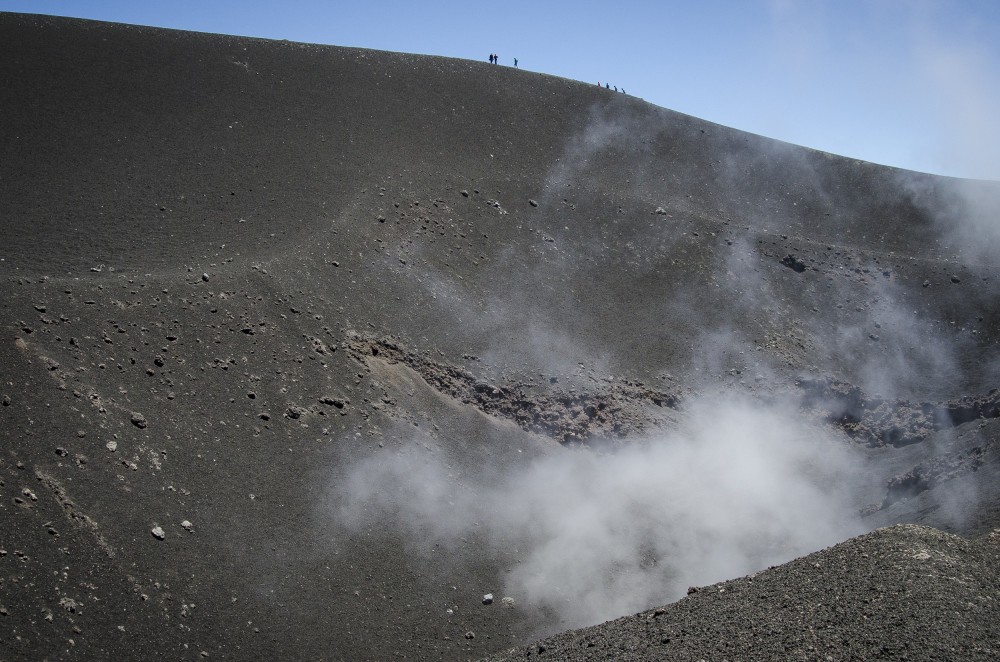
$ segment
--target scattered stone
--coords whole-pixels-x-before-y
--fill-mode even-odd
[[[190,532],[194,531],[193,530],[193,524],[189,521],[184,519],[181,523],[181,527]]]
[[[661,206],[657,206],[655,210],[655,213],[659,215],[666,215],[667,211]]]
[[[952,275],[951,278],[951,282],[957,284],[961,282],[961,278],[956,275]]]
[[[145,429],[147,426],[147,421],[141,413],[137,412],[133,412],[130,419],[132,424],[141,429]]]
[[[511,609],[515,607],[515,601],[511,596],[506,596],[502,598],[501,603],[502,607],[506,609]]]
[[[338,409],[343,409],[347,403],[349,405],[349,400],[327,396],[323,396],[325,397],[320,398],[320,403],[333,406]]]
[[[151,530],[151,534],[159,540],[165,540],[165,533],[161,526],[156,525]]]
[[[690,595],[698,592],[699,588],[695,586],[689,586],[687,590],[687,594]]]
[[[801,274],[806,268],[805,263],[794,256],[790,254],[784,257],[781,261],[783,265],[790,268],[794,271]]]
[[[930,283],[930,281],[926,279],[925,279],[922,284],[922,287],[926,288],[929,287]]]
[[[57,447],[55,450],[56,454],[61,457],[65,457],[68,455],[68,451],[63,447]]]
[[[475,633],[472,631],[467,631],[464,636],[465,636],[465,639],[470,640],[475,638]]]
[[[336,351],[336,346],[331,348],[319,338],[309,338],[311,341],[313,349],[316,353],[323,355],[327,355]],[[405,260],[401,260],[404,264],[405,264]]]
[[[460,194],[464,197],[469,197],[469,191],[464,189],[460,191]]]
[[[203,273],[201,277],[202,281],[204,282],[208,282],[210,278],[208,273]]]
[[[492,593],[488,593],[483,596],[482,601],[483,605],[489,605],[493,603],[494,599],[494,597]]]
[[[6,406],[10,406],[11,402],[12,402],[10,396],[5,394],[2,398],[2,405],[6,407]]]
[[[530,206],[534,207],[538,207],[538,202],[533,199],[529,199],[528,201]]]

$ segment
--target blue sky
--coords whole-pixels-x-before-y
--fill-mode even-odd
[[[148,1],[126,0],[0,0],[0,10],[53,14],[165,27],[485,60],[494,51],[508,67],[517,56],[521,68],[589,82],[606,81],[655,104],[737,128],[847,156],[905,168],[948,175],[1000,179],[1000,2],[994,0],[620,0],[613,2],[546,0],[439,1],[393,0],[318,1],[200,0]]]

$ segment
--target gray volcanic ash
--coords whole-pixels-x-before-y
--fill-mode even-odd
[[[0,13],[0,307],[5,334],[0,352],[0,656],[4,658],[465,659],[492,654],[584,658],[854,656],[990,658],[996,650],[996,527],[1000,526],[1000,437],[997,185],[903,172],[745,134],[585,84],[476,62]],[[620,620],[527,646],[534,638],[617,616]]]

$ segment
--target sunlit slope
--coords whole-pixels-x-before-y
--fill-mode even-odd
[[[7,14],[3,20],[2,125],[5,244],[4,269],[12,274],[79,275],[101,266],[149,273],[282,257],[309,260],[316,274],[333,260],[356,268],[369,283],[344,295],[347,306],[363,291],[385,297],[415,284],[414,271],[442,274],[481,315],[494,296],[546,310],[539,317],[578,318],[586,351],[619,344],[602,331],[610,320],[631,319],[632,346],[668,317],[689,348],[701,329],[743,324],[760,346],[787,310],[810,309],[800,294],[823,298],[821,325],[855,325],[860,289],[842,273],[880,274],[909,293],[929,278],[934,285],[973,263],[990,237],[960,224],[969,206],[953,181],[897,171],[783,144],[691,118],[583,83],[475,62],[189,33]],[[752,299],[762,288],[734,266],[749,250],[763,250],[774,272],[753,271],[770,286],[761,305]],[[419,303],[409,314],[441,319],[440,306],[420,287],[402,299]],[[779,262],[790,254],[834,284],[796,277]],[[713,307],[700,307],[695,319],[685,311],[703,286],[721,289]],[[483,352],[483,336],[467,328],[456,351]],[[358,257],[374,250],[385,262]],[[375,324],[391,326],[385,314]]]
[[[270,233],[316,232],[320,219],[338,218],[361,190],[392,177],[403,187],[410,181],[475,185],[511,198],[507,203],[521,210],[524,194],[590,203],[592,213],[614,213],[619,204],[631,212],[651,206],[709,219],[888,249],[907,247],[928,237],[927,217],[895,171],[793,147],[686,117],[592,85],[475,62],[6,14],[3,21],[2,104],[3,179],[12,258],[41,230],[52,235],[52,252],[74,268],[104,258],[159,264],[187,241],[235,240],[248,251],[268,251]],[[943,184],[932,177],[912,177],[925,198]],[[123,235],[110,230],[124,221],[136,230]],[[231,224],[241,218],[258,224],[237,228]]]

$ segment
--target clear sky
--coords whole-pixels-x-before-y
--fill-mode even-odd
[[[0,0],[0,10],[62,15],[182,29],[485,60],[494,51],[508,67],[517,56],[521,68],[589,82],[607,82],[658,105],[729,126],[847,156],[905,168],[948,175],[1000,179],[1000,0],[617,0],[613,2],[550,0],[310,0],[274,2],[255,0]]]

